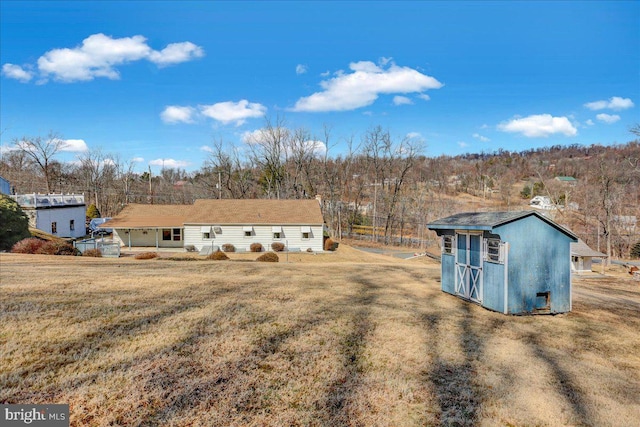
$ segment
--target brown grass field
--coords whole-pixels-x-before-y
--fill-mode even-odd
[[[291,254],[288,264],[281,253],[280,263],[239,262],[240,258],[255,259],[255,254],[232,255],[232,261],[182,261],[165,257],[147,260],[0,254],[0,403],[70,403],[71,425],[112,426],[295,426],[635,426],[640,422],[640,284],[615,271],[604,278],[574,278],[574,312],[553,316],[504,316],[440,292],[439,264],[424,258],[403,260],[381,255],[369,255],[342,244],[335,254]]]

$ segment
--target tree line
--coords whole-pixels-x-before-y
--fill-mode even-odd
[[[3,152],[0,164],[0,175],[10,181],[16,193],[48,192],[84,193],[87,204],[95,204],[103,216],[114,216],[128,203],[190,204],[197,198],[263,198],[302,199],[320,196],[325,220],[332,235],[339,236],[362,230],[387,243],[420,245],[435,237],[425,229],[429,221],[461,211],[476,210],[522,210],[534,195],[546,196],[557,208],[550,212],[558,222],[570,228],[590,245],[614,256],[628,256],[630,249],[639,238],[638,229],[631,219],[640,217],[640,146],[637,139],[618,145],[559,145],[517,152],[503,150],[455,156],[427,157],[423,140],[410,137],[397,138],[380,126],[371,127],[359,135],[340,141],[346,149],[335,155],[336,141],[327,126],[319,137],[302,128],[290,130],[280,118],[273,122],[268,120],[260,131],[254,132],[241,147],[216,139],[200,169],[189,172],[179,168],[164,168],[157,174],[135,171],[136,164],[114,153],[93,149],[80,154],[75,162],[67,163],[57,160],[63,141],[59,135],[24,137],[13,141],[13,149]],[[575,178],[575,182],[558,181],[559,175]],[[640,128],[636,126],[631,133],[637,137]]]

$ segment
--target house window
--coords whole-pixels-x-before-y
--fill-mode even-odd
[[[51,225],[51,232],[52,234],[56,234],[57,232],[57,222],[52,222]]]
[[[280,226],[274,226],[272,227],[272,231],[273,239],[276,240],[280,240],[282,237],[282,227]]]
[[[205,232],[203,233],[202,234],[202,238],[205,239],[211,239],[211,233],[209,232]]]
[[[441,249],[443,254],[453,254],[454,242],[454,236],[443,236],[442,239],[442,244]]]
[[[484,250],[485,254],[485,261],[503,264],[504,262],[504,243],[497,239],[494,238],[484,239],[485,246]]]
[[[310,239],[311,235],[311,227],[309,226],[304,226],[302,227],[301,228],[302,238],[303,240],[307,240]]]
[[[171,230],[169,229],[163,229],[162,232],[162,240],[165,241],[170,241],[171,239]]]
[[[174,241],[180,241],[181,239],[181,229],[179,228],[174,228],[173,230],[172,228],[173,240]]]
[[[244,237],[251,237],[253,234],[253,227],[251,226],[243,226],[243,233]]]
[[[201,227],[202,239],[210,239],[212,238],[211,227],[212,226],[203,226]]]
[[[70,220],[70,224],[69,226],[71,231],[74,231],[75,229],[75,225],[74,220]]]

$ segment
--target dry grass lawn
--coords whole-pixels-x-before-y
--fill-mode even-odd
[[[197,261],[117,259],[0,254],[0,403],[70,403],[71,425],[268,426],[416,426],[420,425],[541,426],[637,426],[640,419],[640,284],[625,277],[574,280],[574,312],[556,316],[504,316],[440,292],[439,265],[427,259],[402,260],[362,253],[343,245],[334,254],[298,254],[288,263],[274,263]]]

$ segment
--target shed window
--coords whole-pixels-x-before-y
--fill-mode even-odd
[[[73,231],[75,230],[75,222],[74,220],[70,220],[70,230]]]
[[[282,227],[280,226],[273,226],[272,229],[273,238],[274,240],[278,240],[282,238]]]
[[[442,239],[442,244],[441,249],[443,254],[453,254],[454,244],[454,236],[443,236]]]
[[[504,243],[497,239],[494,238],[484,239],[485,248],[484,249],[484,260],[490,262],[504,264]]]
[[[212,238],[211,233],[211,226],[202,226],[201,229],[202,239],[210,239]]]
[[[243,226],[243,230],[245,238],[246,237],[251,237],[253,233],[253,227],[251,226]]]
[[[51,232],[52,234],[56,234],[57,232],[57,222],[52,222],[51,225]]]

